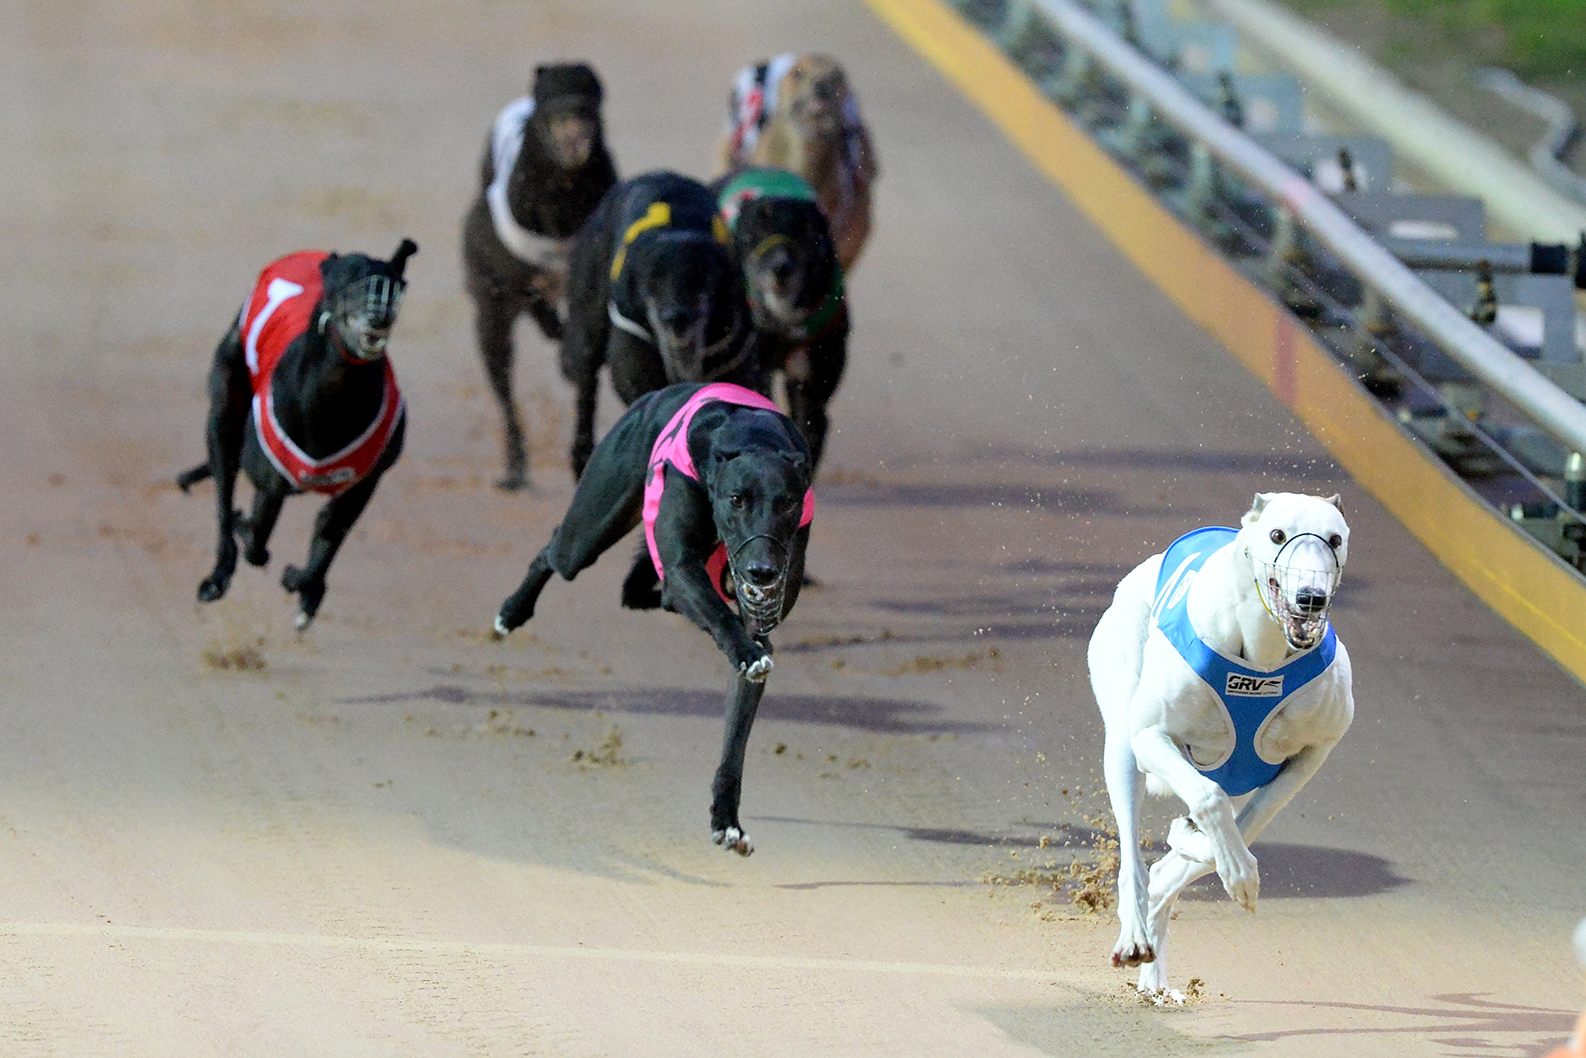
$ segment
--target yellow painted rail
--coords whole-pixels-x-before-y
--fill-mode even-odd
[[[1192,319],[1223,344],[1306,424],[1357,482],[1381,502],[1469,588],[1578,678],[1586,679],[1586,585],[1570,567],[1503,516],[1490,508],[1439,460],[1403,431],[1287,310],[1242,275],[1146,191],[988,40],[940,0],[865,0],[874,12],[942,73],[1154,283]]]

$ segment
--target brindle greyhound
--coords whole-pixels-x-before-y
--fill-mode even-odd
[[[218,346],[209,379],[210,405],[206,434],[209,459],[176,478],[183,491],[211,475],[215,479],[219,527],[216,565],[198,588],[199,601],[212,602],[225,595],[237,564],[239,535],[248,563],[261,567],[269,561],[268,543],[285,497],[307,490],[331,496],[318,515],[305,568],[286,566],[281,585],[300,599],[296,625],[300,632],[312,622],[324,597],[326,571],[353,524],[362,513],[383,473],[399,459],[405,435],[405,406],[384,351],[399,308],[407,259],[419,248],[405,238],[389,262],[357,254],[340,255],[306,251],[275,261],[262,272],[253,293]],[[246,520],[232,505],[238,469],[245,470],[255,489],[252,513]]]
[[[576,421],[570,457],[575,478],[581,475],[593,449],[594,421],[600,368],[609,364],[613,386],[621,399],[630,404],[643,394],[674,383],[727,381],[762,390],[764,377],[747,344],[748,317],[741,275],[728,248],[729,236],[709,188],[687,177],[665,171],[646,174],[614,186],[575,239],[570,261],[568,330],[562,348],[562,373],[577,389]]]
[[[559,342],[564,334],[559,308],[567,281],[567,256],[572,238],[616,179],[616,170],[604,143],[601,113],[602,87],[592,68],[582,63],[538,66],[530,95],[507,105],[497,118],[480,165],[480,189],[463,223],[463,258],[468,292],[474,303],[477,343],[503,419],[506,472],[497,483],[502,489],[518,489],[528,484],[528,461],[524,431],[513,400],[511,375],[514,356],[512,325],[519,315],[530,314],[548,340]]]
[[[503,604],[494,622],[496,636],[503,636],[532,618],[537,598],[554,572],[569,582],[642,521],[651,562],[661,582],[661,606],[684,615],[710,634],[736,670],[729,696],[723,752],[713,785],[711,823],[714,842],[747,857],[754,849],[738,818],[747,741],[772,663],[768,634],[797,603],[813,508],[808,449],[797,429],[768,399],[736,384],[676,385],[640,396],[595,449],[563,520],[531,564],[521,586]]]

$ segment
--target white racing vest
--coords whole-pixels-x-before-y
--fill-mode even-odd
[[[513,216],[508,197],[508,185],[522,147],[526,123],[534,112],[534,99],[526,96],[512,102],[501,111],[494,124],[491,137],[493,178],[485,193],[494,230],[501,243],[516,257],[527,264],[554,271],[566,271],[571,238],[555,238],[529,231]]]

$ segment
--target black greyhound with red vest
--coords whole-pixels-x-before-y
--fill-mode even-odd
[[[262,272],[248,301],[218,346],[209,378],[210,408],[206,432],[209,459],[176,478],[184,492],[208,476],[216,481],[219,536],[215,568],[200,584],[197,598],[207,603],[224,597],[236,568],[240,535],[248,563],[261,567],[269,561],[268,543],[285,498],[303,491],[319,492],[331,497],[318,514],[306,567],[287,566],[282,587],[300,597],[296,626],[301,631],[312,622],[324,597],[326,572],[345,537],[369,501],[381,476],[400,457],[405,433],[405,406],[385,351],[405,284],[402,272],[418,245],[405,238],[389,262],[356,253],[344,255],[305,251],[275,261]],[[238,470],[245,471],[255,488],[253,511],[246,519],[232,505]]]
[[[650,559],[661,584],[660,606],[684,615],[711,635],[734,668],[722,756],[713,785],[711,823],[714,842],[747,857],[754,848],[738,817],[746,744],[772,664],[768,634],[797,603],[814,503],[808,446],[794,424],[761,395],[735,384],[678,384],[640,396],[593,451],[564,518],[530,566],[520,588],[503,603],[493,625],[501,637],[532,618],[537,598],[554,572],[569,582],[642,521]]]

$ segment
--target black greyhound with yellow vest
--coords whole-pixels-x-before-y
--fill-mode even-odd
[[[569,582],[642,522],[648,553],[661,586],[660,605],[687,617],[710,634],[735,669],[721,761],[714,780],[711,819],[713,841],[746,857],[754,848],[738,817],[746,743],[773,663],[768,634],[792,609],[798,598],[814,503],[808,449],[797,428],[766,398],[737,385],[674,385],[639,397],[595,449],[564,518],[530,566],[521,586],[502,604],[493,626],[500,637],[531,619],[537,599],[554,572]]]
[[[612,187],[580,232],[571,251],[567,326],[561,354],[562,373],[576,388],[576,421],[570,455],[574,478],[581,475],[593,449],[594,423],[600,367],[609,364],[613,387],[628,405],[645,393],[679,382],[731,381],[759,390],[764,386],[761,369],[747,347],[748,317],[741,275],[727,245],[729,236],[713,195],[703,184],[675,173],[660,171],[645,174]]]

